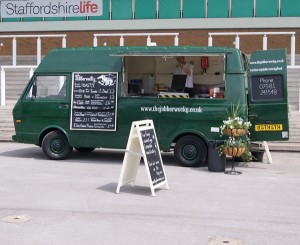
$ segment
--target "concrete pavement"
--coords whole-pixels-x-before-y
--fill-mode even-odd
[[[0,244],[11,245],[82,245],[107,244],[111,245],[160,244],[168,245],[181,244],[188,245],[243,244],[256,245],[265,244],[280,245],[284,244],[295,245],[300,244],[300,173],[299,152],[272,152],[273,164],[257,162],[239,163],[236,169],[243,172],[240,176],[230,176],[223,173],[209,172],[206,167],[196,168],[184,168],[177,165],[172,155],[163,153],[164,166],[170,189],[156,190],[156,196],[152,197],[144,165],[140,164],[135,186],[122,186],[119,194],[115,194],[122,164],[124,153],[99,150],[88,154],[74,152],[69,160],[59,161],[46,160],[39,147],[8,142],[0,142]]]

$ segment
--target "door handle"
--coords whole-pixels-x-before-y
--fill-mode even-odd
[[[68,109],[69,108],[69,104],[59,104],[59,109]]]
[[[248,115],[249,120],[251,118],[254,119],[252,118],[257,118],[257,114],[251,114],[253,115]]]

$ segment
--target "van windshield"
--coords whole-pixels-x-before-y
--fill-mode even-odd
[[[26,97],[27,99],[44,98],[62,98],[66,97],[66,76],[56,76],[58,75],[53,76],[49,75],[50,76],[36,76],[33,81],[32,85]]]

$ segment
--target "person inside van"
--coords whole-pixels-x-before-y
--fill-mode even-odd
[[[186,63],[185,58],[184,56],[180,56],[176,57],[178,64],[174,72],[175,75],[187,75],[186,80],[186,82],[184,92],[189,94],[189,97],[192,98],[194,97],[193,86],[193,75],[194,65],[194,61],[190,61],[190,64]]]

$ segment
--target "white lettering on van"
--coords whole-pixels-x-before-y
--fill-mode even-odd
[[[88,77],[83,77],[82,75],[76,74],[75,76],[75,80],[78,81],[85,81],[92,82],[96,82],[96,78],[92,76]]]

